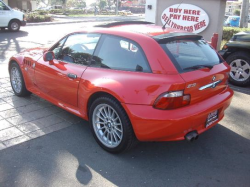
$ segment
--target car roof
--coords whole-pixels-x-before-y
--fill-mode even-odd
[[[112,30],[115,30],[120,31],[120,30],[124,31],[137,33],[147,35],[151,37],[164,34],[173,33],[177,33],[182,32],[183,34],[183,31],[175,29],[170,28],[166,28],[164,29],[160,26],[154,25],[153,23],[141,21],[128,21],[126,22],[115,22],[107,24],[101,25],[97,25],[96,27],[108,28]]]
[[[145,24],[144,25],[140,24],[131,24],[129,25],[122,25],[111,27],[111,29],[117,30],[121,30],[131,32],[143,34],[151,37],[164,34],[175,33],[177,33],[184,32],[179,30],[170,28],[162,29],[162,27],[160,26]]]
[[[192,33],[191,33],[181,30],[170,28],[164,28],[160,26],[154,25],[153,23],[141,21],[129,21],[127,22],[116,22],[103,25],[101,25],[95,26],[99,33],[100,32],[114,34],[114,33],[119,34],[117,33],[124,34],[131,34],[136,35],[139,37],[147,37],[154,38],[152,39],[159,41],[157,42],[164,40],[173,39],[177,37],[180,38],[196,38],[201,40],[202,36]]]
[[[241,31],[241,32],[234,34],[237,35],[249,35],[250,33],[250,31]]]

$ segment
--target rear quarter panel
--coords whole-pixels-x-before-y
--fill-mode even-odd
[[[88,67],[83,74],[79,87],[79,92],[78,96],[79,100],[79,104],[83,111],[87,111],[87,103],[92,94],[100,92],[104,92],[110,94],[116,98],[119,102],[124,103],[138,105],[153,105],[154,102],[159,95],[165,92],[173,90],[183,90],[185,85],[183,79],[178,75],[169,75],[148,73],[136,72],[123,71],[117,70],[104,69],[100,68]]]

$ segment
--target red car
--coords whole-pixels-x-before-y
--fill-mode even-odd
[[[197,139],[200,134],[214,126],[223,118],[225,109],[230,105],[233,94],[227,83],[230,68],[201,36],[183,31],[170,29],[163,29],[159,26],[141,22],[114,23],[88,30],[68,34],[48,49],[36,48],[25,51],[12,57],[9,62],[10,79],[13,90],[17,96],[25,96],[33,93],[70,112],[90,122],[94,137],[101,147],[110,152],[117,153],[131,148],[137,140],[142,141],[173,141],[186,139],[190,141]]]

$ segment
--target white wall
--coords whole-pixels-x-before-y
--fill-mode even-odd
[[[146,3],[145,19],[145,20],[149,22],[156,23],[156,16],[157,10],[156,12],[157,6],[157,1],[155,0],[147,0]],[[148,9],[148,5],[152,5],[152,9]]]
[[[208,26],[205,30],[200,33],[204,38],[205,40],[210,41],[213,34],[214,33],[218,33],[219,35],[219,39],[217,49],[219,49],[222,36],[224,17],[225,12],[226,0],[184,0],[185,4],[192,4],[197,6],[203,9],[208,14],[210,21],[209,25]],[[163,25],[161,21],[161,16],[163,11],[168,7],[174,4],[183,3],[183,1],[183,0],[147,0],[147,4],[151,3],[152,5],[155,4],[156,8],[151,10],[153,11],[151,13],[150,11],[148,16],[146,11],[145,19],[146,21],[150,21],[151,19],[155,18],[154,23],[161,26]],[[147,6],[146,9],[147,11]]]
[[[33,11],[37,9],[37,6],[36,1],[30,1],[31,3],[31,10]]]

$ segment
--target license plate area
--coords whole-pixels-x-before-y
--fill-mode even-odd
[[[216,121],[218,120],[218,110],[214,111],[208,114],[208,116],[206,122],[206,129],[208,127]]]

